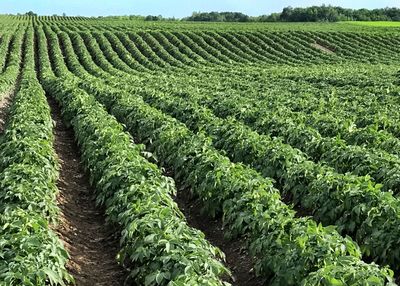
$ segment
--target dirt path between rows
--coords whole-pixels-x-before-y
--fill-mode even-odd
[[[4,130],[10,107],[12,103],[12,99],[14,94],[14,91],[3,94],[0,94],[0,135],[4,133]]]
[[[256,277],[253,267],[255,262],[254,258],[250,256],[245,246],[245,241],[238,239],[231,241],[224,238],[224,233],[221,219],[211,219],[200,213],[201,203],[190,198],[189,190],[182,190],[177,193],[175,199],[180,209],[184,214],[190,226],[201,230],[205,235],[207,240],[211,242],[215,246],[219,247],[226,254],[226,265],[232,272],[234,279],[233,281],[229,280],[229,282],[236,286],[256,286],[265,285],[266,279],[260,277]]]
[[[61,167],[59,180],[57,184],[59,189],[58,204],[61,210],[60,222],[55,230],[59,235],[71,257],[67,267],[68,271],[74,276],[77,286],[114,286],[123,285],[127,273],[116,263],[116,257],[118,250],[118,239],[114,236],[118,232],[111,229],[105,222],[104,211],[95,206],[94,192],[89,183],[88,177],[81,166],[78,148],[74,140],[73,131],[65,127],[62,121],[60,110],[53,98],[47,98],[52,111],[52,117],[55,123],[55,148]]]
[[[335,52],[330,49],[326,47],[321,45],[321,44],[316,43],[312,43],[311,46],[324,52],[330,54],[335,54]]]

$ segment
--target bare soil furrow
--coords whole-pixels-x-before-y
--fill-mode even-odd
[[[0,94],[0,133],[1,135],[4,131],[5,126],[12,100],[14,93],[15,92],[11,91],[9,92],[4,94]]]
[[[266,284],[265,283],[266,278],[256,277],[254,269],[255,260],[249,253],[246,248],[246,243],[244,239],[228,240],[224,238],[224,231],[221,218],[212,219],[201,213],[201,203],[191,198],[190,190],[185,189],[178,192],[175,199],[180,209],[184,214],[187,220],[189,225],[202,231],[205,235],[207,240],[222,250],[226,256],[226,266],[232,271],[233,279],[228,281],[236,286],[257,286]]]
[[[78,286],[90,286],[95,285],[100,286],[123,285],[126,275],[124,269],[117,264],[116,257],[118,250],[118,239],[115,230],[105,222],[104,211],[95,206],[94,191],[90,186],[88,177],[81,165],[78,148],[74,140],[73,131],[63,124],[59,108],[53,99],[47,98],[52,111],[52,117],[55,123],[55,148],[61,166],[58,184],[59,191],[58,204],[61,210],[60,222],[56,230],[62,240],[71,257],[68,265],[68,269],[75,279]]]

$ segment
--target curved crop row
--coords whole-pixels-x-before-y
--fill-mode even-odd
[[[0,75],[3,71],[7,60],[7,54],[9,47],[10,42],[12,37],[10,34],[5,34],[1,36],[0,41]]]
[[[1,225],[0,234],[1,241],[0,256],[0,285],[25,285],[29,286],[48,285],[65,285],[64,282],[73,282],[65,267],[68,257],[61,242],[48,224],[56,222],[58,210],[56,203],[56,181],[58,177],[58,165],[53,145],[52,120],[44,92],[36,77],[34,65],[33,42],[33,30],[28,28],[25,40],[24,49],[24,59],[20,84],[12,105],[6,130],[0,141],[0,187],[2,191],[0,195],[0,221]],[[15,52],[17,56],[22,53]]]
[[[20,28],[14,34],[10,44],[6,63],[5,64],[4,70],[0,75],[0,98],[1,100],[3,95],[12,91],[15,87],[20,67],[20,62],[22,54],[21,49],[22,51],[22,45],[24,33],[25,28]]]

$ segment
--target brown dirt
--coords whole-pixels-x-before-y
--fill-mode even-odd
[[[7,117],[9,110],[10,107],[12,103],[12,99],[14,92],[7,92],[9,93],[1,94],[0,95],[0,133],[1,135],[4,131],[4,130],[6,123]]]
[[[212,219],[200,213],[201,203],[191,198],[190,191],[186,189],[178,192],[175,199],[180,209],[184,214],[190,226],[201,230],[205,235],[207,240],[215,246],[219,247],[226,254],[226,261],[225,265],[232,271],[234,281],[227,281],[233,284],[231,285],[242,286],[259,286],[265,284],[265,279],[256,276],[253,268],[255,263],[254,258],[250,255],[246,249],[246,242],[242,239],[228,240],[224,238],[223,228],[221,219]]]
[[[59,235],[71,257],[67,267],[69,271],[74,277],[77,286],[108,286],[123,285],[127,273],[116,263],[116,255],[118,251],[118,239],[114,230],[105,223],[104,211],[95,206],[94,192],[89,183],[88,177],[81,167],[78,148],[74,140],[73,131],[65,127],[61,119],[60,109],[54,99],[47,98],[52,111],[52,117],[55,123],[55,148],[61,167],[59,180],[57,185],[59,189],[58,204],[61,210],[60,221],[55,230]]]
[[[311,46],[324,52],[330,54],[335,54],[334,51],[333,51],[328,48],[317,43],[312,43]]]

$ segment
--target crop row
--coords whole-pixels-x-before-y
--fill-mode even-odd
[[[24,33],[24,28],[20,27],[12,36],[3,35],[1,47],[2,69],[2,73],[0,73],[0,101],[5,94],[12,92],[15,86],[20,67],[21,49],[22,41]]]
[[[44,92],[36,78],[33,49],[33,28],[28,28],[25,37],[23,32],[19,32],[16,36],[14,44],[15,48],[13,58],[16,64],[17,74],[19,69],[19,64],[23,58],[22,73],[18,90],[14,98],[5,132],[0,140],[0,187],[2,191],[0,195],[0,221],[1,225],[0,234],[1,240],[0,259],[0,285],[42,285],[55,284],[64,285],[64,282],[72,282],[72,278],[68,273],[65,267],[68,256],[56,234],[52,230],[51,224],[56,223],[58,211],[56,203],[58,168],[58,164],[53,146],[52,120]]]

